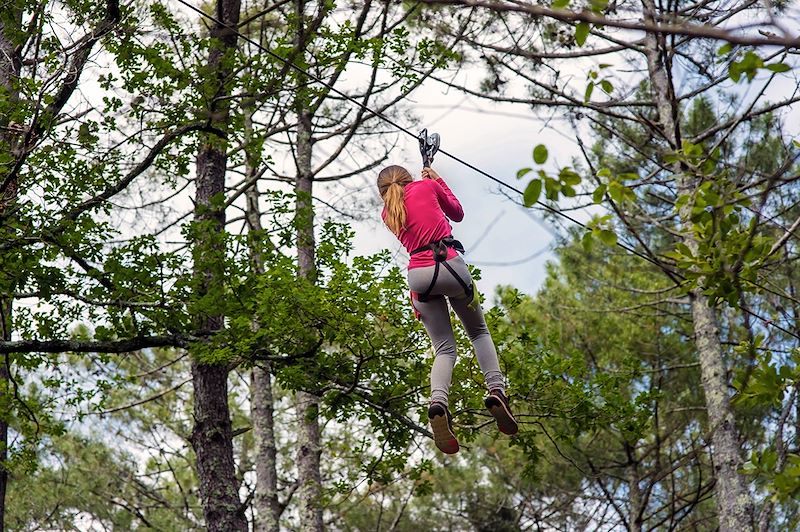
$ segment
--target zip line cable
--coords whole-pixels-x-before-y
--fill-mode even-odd
[[[368,106],[329,84],[324,80],[289,61],[247,36],[242,34],[235,28],[224,23],[215,17],[193,6],[184,0],[176,0],[181,4],[205,18],[234,33],[240,38],[256,47],[302,75],[324,86],[334,93],[359,107],[397,129],[416,139],[418,136],[407,128],[378,112],[373,110]],[[524,192],[479,168],[459,157],[440,148],[437,152],[447,156],[453,160],[504,187],[524,197]],[[660,262],[620,242],[616,242],[617,246],[649,262],[663,270],[668,271],[673,275],[677,275]],[[536,204],[556,215],[561,217],[586,230],[590,230],[585,224],[563,212],[543,202],[537,200]]]
[[[382,120],[400,131],[417,139],[418,135],[381,113],[373,110],[368,106],[331,85],[326,81],[291,62],[247,36],[239,32],[237,28],[226,24],[217,18],[190,4],[185,0],[176,1],[203,17],[226,29],[245,41],[302,75],[322,85],[335,94],[354,104],[370,114]],[[650,263],[663,271],[678,285],[683,284],[677,281],[676,277],[686,278],[674,271],[658,259],[638,251],[616,240],[615,245],[624,250]],[[524,197],[524,192],[492,175],[459,157],[440,148],[438,151],[464,166],[500,185]],[[535,203],[548,211],[569,221],[585,230],[590,230],[586,225],[573,217],[537,199]],[[765,324],[774,327],[791,336],[800,339],[800,335],[791,332],[776,323],[761,316],[745,307],[739,306],[743,311],[760,320]]]

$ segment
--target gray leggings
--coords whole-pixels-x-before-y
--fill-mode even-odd
[[[474,349],[487,386],[489,390],[500,389],[505,391],[504,377],[500,370],[495,346],[486,325],[481,308],[477,303],[470,308],[464,289],[444,266],[440,265],[438,277],[427,302],[413,300],[414,306],[420,314],[421,321],[431,339],[435,354],[435,358],[431,372],[431,401],[437,401],[447,405],[449,388],[456,359],[456,344],[451,323],[446,297],[463,324]],[[416,268],[408,270],[408,280],[410,289],[417,293],[424,293],[430,285],[435,266]],[[447,262],[468,286],[471,282],[471,277],[463,259],[458,255]]]

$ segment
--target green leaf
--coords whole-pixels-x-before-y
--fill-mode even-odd
[[[574,186],[580,184],[581,178],[579,174],[570,168],[562,168],[559,173],[559,177],[561,181],[565,184],[570,186]]]
[[[556,9],[563,9],[569,6],[571,0],[554,0],[552,4],[552,7]]]
[[[800,148],[800,141],[796,140],[793,140],[793,145],[798,148]]]
[[[593,232],[587,231],[583,236],[581,240],[583,248],[587,252],[591,250],[594,241],[593,236]]]
[[[593,201],[598,204],[602,202],[607,188],[605,184],[601,184],[592,194]]]
[[[544,164],[548,157],[548,152],[547,148],[543,144],[539,144],[534,148],[533,153],[533,157],[534,161],[538,164]]]
[[[773,72],[779,73],[786,72],[791,70],[790,66],[784,63],[773,63],[772,64],[768,64],[765,68]]]
[[[740,80],[742,71],[738,63],[732,63],[729,68],[729,76],[732,81],[737,82]]]
[[[78,130],[78,140],[83,146],[88,146],[92,144],[98,140],[98,138],[93,132],[91,124],[87,123],[82,123]]]
[[[548,200],[554,201],[558,200],[558,195],[561,190],[561,184],[555,179],[547,177],[544,181],[545,185],[545,193]]]
[[[703,149],[702,145],[692,143],[686,140],[682,140],[682,149],[685,154],[689,156],[701,156],[703,153]]]
[[[524,192],[523,197],[523,202],[526,207],[530,207],[537,202],[541,193],[542,187],[542,181],[537,179],[531,181],[527,186]]]
[[[589,102],[591,98],[592,93],[594,89],[595,83],[591,82],[587,85],[586,90],[584,96],[584,102]]]
[[[718,49],[717,54],[718,56],[722,56],[726,55],[732,51],[733,47],[734,46],[730,43],[726,43]]]
[[[583,46],[588,36],[590,31],[590,27],[588,23],[584,22],[581,22],[576,25],[575,39],[578,46]]]
[[[599,177],[609,178],[613,175],[610,169],[606,167],[605,167],[598,170],[596,175]]]
[[[692,259],[694,259],[692,252],[688,246],[686,244],[682,243],[677,243],[676,248],[677,252],[681,254],[681,256]]]
[[[526,167],[519,170],[518,171],[516,175],[517,179],[520,179],[533,170],[530,167]]]
[[[622,201],[624,197],[624,186],[617,181],[611,181],[608,185],[608,194],[613,201],[618,203]]]
[[[603,229],[598,231],[598,237],[602,242],[608,246],[612,247],[612,246],[616,245],[617,241],[617,236],[615,232],[605,229]]]
[[[606,93],[610,95],[613,91],[613,86],[611,82],[605,79],[604,79],[600,82],[602,90]]]

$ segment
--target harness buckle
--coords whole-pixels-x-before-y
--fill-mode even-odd
[[[448,245],[444,241],[444,239],[437,241],[430,244],[431,248],[433,252],[433,257],[436,262],[443,262],[447,260],[448,254]]]

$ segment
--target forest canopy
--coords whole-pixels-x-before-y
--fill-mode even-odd
[[[179,0],[118,2],[9,0],[0,11],[0,530],[478,530],[793,530],[800,527],[800,286],[799,89],[800,3],[792,1],[423,0],[418,2]],[[453,227],[483,293],[479,295],[519,426],[518,435],[501,435],[484,405],[485,387],[469,336],[452,316],[459,354],[448,398],[461,451],[451,456],[436,451],[427,417],[434,347],[414,314],[405,273],[408,254],[382,222],[377,173],[398,160],[416,177],[421,168],[416,136],[422,128],[443,133],[434,163],[462,199],[466,221]],[[489,242],[498,255],[482,264],[470,251]],[[517,212],[524,223],[497,226],[505,212]],[[500,279],[526,279],[525,288]]]

